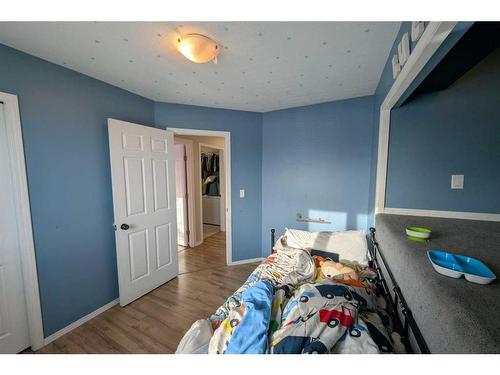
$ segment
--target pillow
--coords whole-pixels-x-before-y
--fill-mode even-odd
[[[290,247],[311,249],[338,254],[339,260],[346,260],[355,261],[364,265],[368,264],[368,247],[366,237],[363,231],[316,232],[312,232],[301,230],[286,228],[285,237],[286,245]]]

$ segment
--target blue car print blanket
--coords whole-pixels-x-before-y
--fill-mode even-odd
[[[232,295],[226,301],[209,320],[213,330],[212,337],[204,338],[208,354],[246,354],[373,353],[386,353],[403,352],[403,347],[397,334],[391,332],[390,320],[385,311],[385,302],[378,291],[371,272],[365,267],[355,266],[356,270],[362,277],[354,283],[317,277],[320,269],[316,267],[316,259],[305,250],[285,248],[263,263],[252,273],[244,284]]]

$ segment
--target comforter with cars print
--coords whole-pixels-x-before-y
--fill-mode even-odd
[[[316,275],[315,260],[308,252],[288,249],[287,256],[274,255],[274,258],[263,263],[252,273],[246,281],[208,321],[214,330],[207,344],[207,352],[215,354],[254,353],[285,354],[314,353],[387,353],[398,351],[400,346],[396,336],[390,336],[389,319],[384,310],[384,299],[379,297],[373,279],[363,277],[360,282],[352,283],[341,280],[318,279]],[[188,333],[183,340],[189,339]]]
[[[280,321],[271,326],[269,337],[269,353],[278,354],[321,353],[388,353],[393,352],[393,343],[386,326],[388,320],[384,312],[380,309],[374,289],[356,287],[329,280],[324,280],[318,283],[306,283],[295,289],[287,298],[285,289],[278,290],[274,298],[285,302],[282,306],[274,306],[282,311]]]

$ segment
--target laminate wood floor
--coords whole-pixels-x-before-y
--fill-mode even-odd
[[[209,237],[203,245],[205,250],[195,248],[183,250],[179,255],[179,262],[185,272],[162,286],[124,307],[115,306],[39,350],[35,353],[97,353],[174,353],[181,338],[195,320],[207,318],[243,283],[258,263],[230,266],[225,266],[225,249],[220,256],[217,249],[224,240],[224,232],[223,237],[216,239],[219,234]],[[29,349],[26,353],[32,353]]]
[[[216,225],[207,224],[203,224],[203,235],[204,239],[205,239],[215,234],[220,232],[220,226]]]
[[[188,247],[178,252],[179,266],[179,273],[181,274],[203,270],[226,265],[226,232],[219,232],[205,239],[203,243],[198,246],[191,248]]]

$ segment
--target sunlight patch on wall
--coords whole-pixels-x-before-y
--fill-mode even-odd
[[[309,222],[307,224],[307,230],[312,231],[335,231],[346,230],[347,222],[347,213],[343,212],[335,212],[322,210],[312,209],[307,210],[307,217],[315,220],[322,219],[327,222],[330,222],[327,224],[323,223]]]
[[[367,228],[368,224],[368,215],[364,213],[361,213],[356,215],[356,228],[360,229]],[[353,229],[355,228],[350,228]]]

